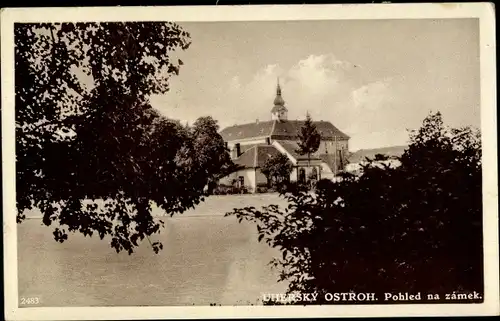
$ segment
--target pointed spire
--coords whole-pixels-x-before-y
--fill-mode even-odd
[[[279,80],[279,76],[277,80],[276,96],[274,100],[274,106],[271,111],[273,121],[274,120],[287,120],[287,109],[285,106],[285,102],[282,97],[281,89]]]
[[[284,106],[285,103],[282,97],[281,96],[281,89],[279,81],[279,77],[278,76],[277,82],[276,99],[275,97],[274,104],[276,106]]]

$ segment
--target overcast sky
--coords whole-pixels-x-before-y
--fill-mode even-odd
[[[445,123],[453,126],[470,125],[480,127],[479,40],[478,19],[455,19],[450,20],[351,20],[327,21],[180,23],[191,35],[192,46],[178,55],[184,62],[179,75],[171,78],[171,90],[167,95],[152,97],[152,105],[168,117],[191,122],[201,116],[210,115],[217,119],[221,127],[260,120],[269,120],[276,88],[276,80],[279,76],[290,119],[302,119],[308,110],[314,120],[328,120],[350,136],[350,150],[407,144],[407,128],[417,128],[429,111],[442,111]]]

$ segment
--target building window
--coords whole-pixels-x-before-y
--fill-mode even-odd
[[[269,145],[271,144],[270,137],[267,137],[266,140],[266,144]]]
[[[318,179],[318,171],[316,167],[313,167],[312,170],[311,175],[311,179],[316,180]]]
[[[239,188],[245,187],[244,186],[244,176],[239,176],[238,180]]]
[[[306,175],[305,170],[304,168],[300,168],[299,171],[298,179],[299,183],[305,183],[306,179]]]

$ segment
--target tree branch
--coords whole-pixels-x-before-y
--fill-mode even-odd
[[[52,49],[52,57],[53,71],[54,69],[53,75],[57,75],[56,74],[59,70],[56,65],[55,63],[56,51],[56,45],[60,45],[60,39],[57,40],[57,43],[56,41],[54,33],[54,25],[51,25],[49,29],[50,29],[50,33],[52,40],[53,44]],[[85,98],[84,94],[83,94],[78,90],[76,90],[80,88],[76,88],[75,84],[69,82],[62,77],[59,78],[64,81],[67,84],[68,88],[73,89],[80,97]]]

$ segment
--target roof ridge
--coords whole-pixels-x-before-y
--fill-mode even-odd
[[[257,146],[253,146],[255,147],[254,158],[254,166],[255,168],[258,167],[258,146],[260,145],[255,145]]]
[[[247,149],[240,154],[240,156],[239,156],[234,160],[237,160],[241,158],[242,156],[256,147],[256,145],[253,145],[253,146]]]
[[[271,122],[274,120],[266,120],[264,121],[254,122],[250,122],[241,124],[237,124],[225,127],[224,128],[223,130],[230,128],[240,127],[245,126],[259,124]]]
[[[272,136],[274,132],[276,124],[276,119],[273,120],[273,126],[272,124],[271,130],[269,134],[269,136]]]
[[[236,140],[243,140],[269,137],[286,139],[288,137],[296,136],[300,127],[304,122],[304,120],[284,120],[282,121],[274,119],[272,120],[268,120],[235,125],[224,128],[220,133],[225,140],[233,141]],[[334,138],[341,139],[347,139],[351,138],[331,122],[329,121],[319,120],[321,121],[314,121],[318,128],[323,139],[330,140]]]

